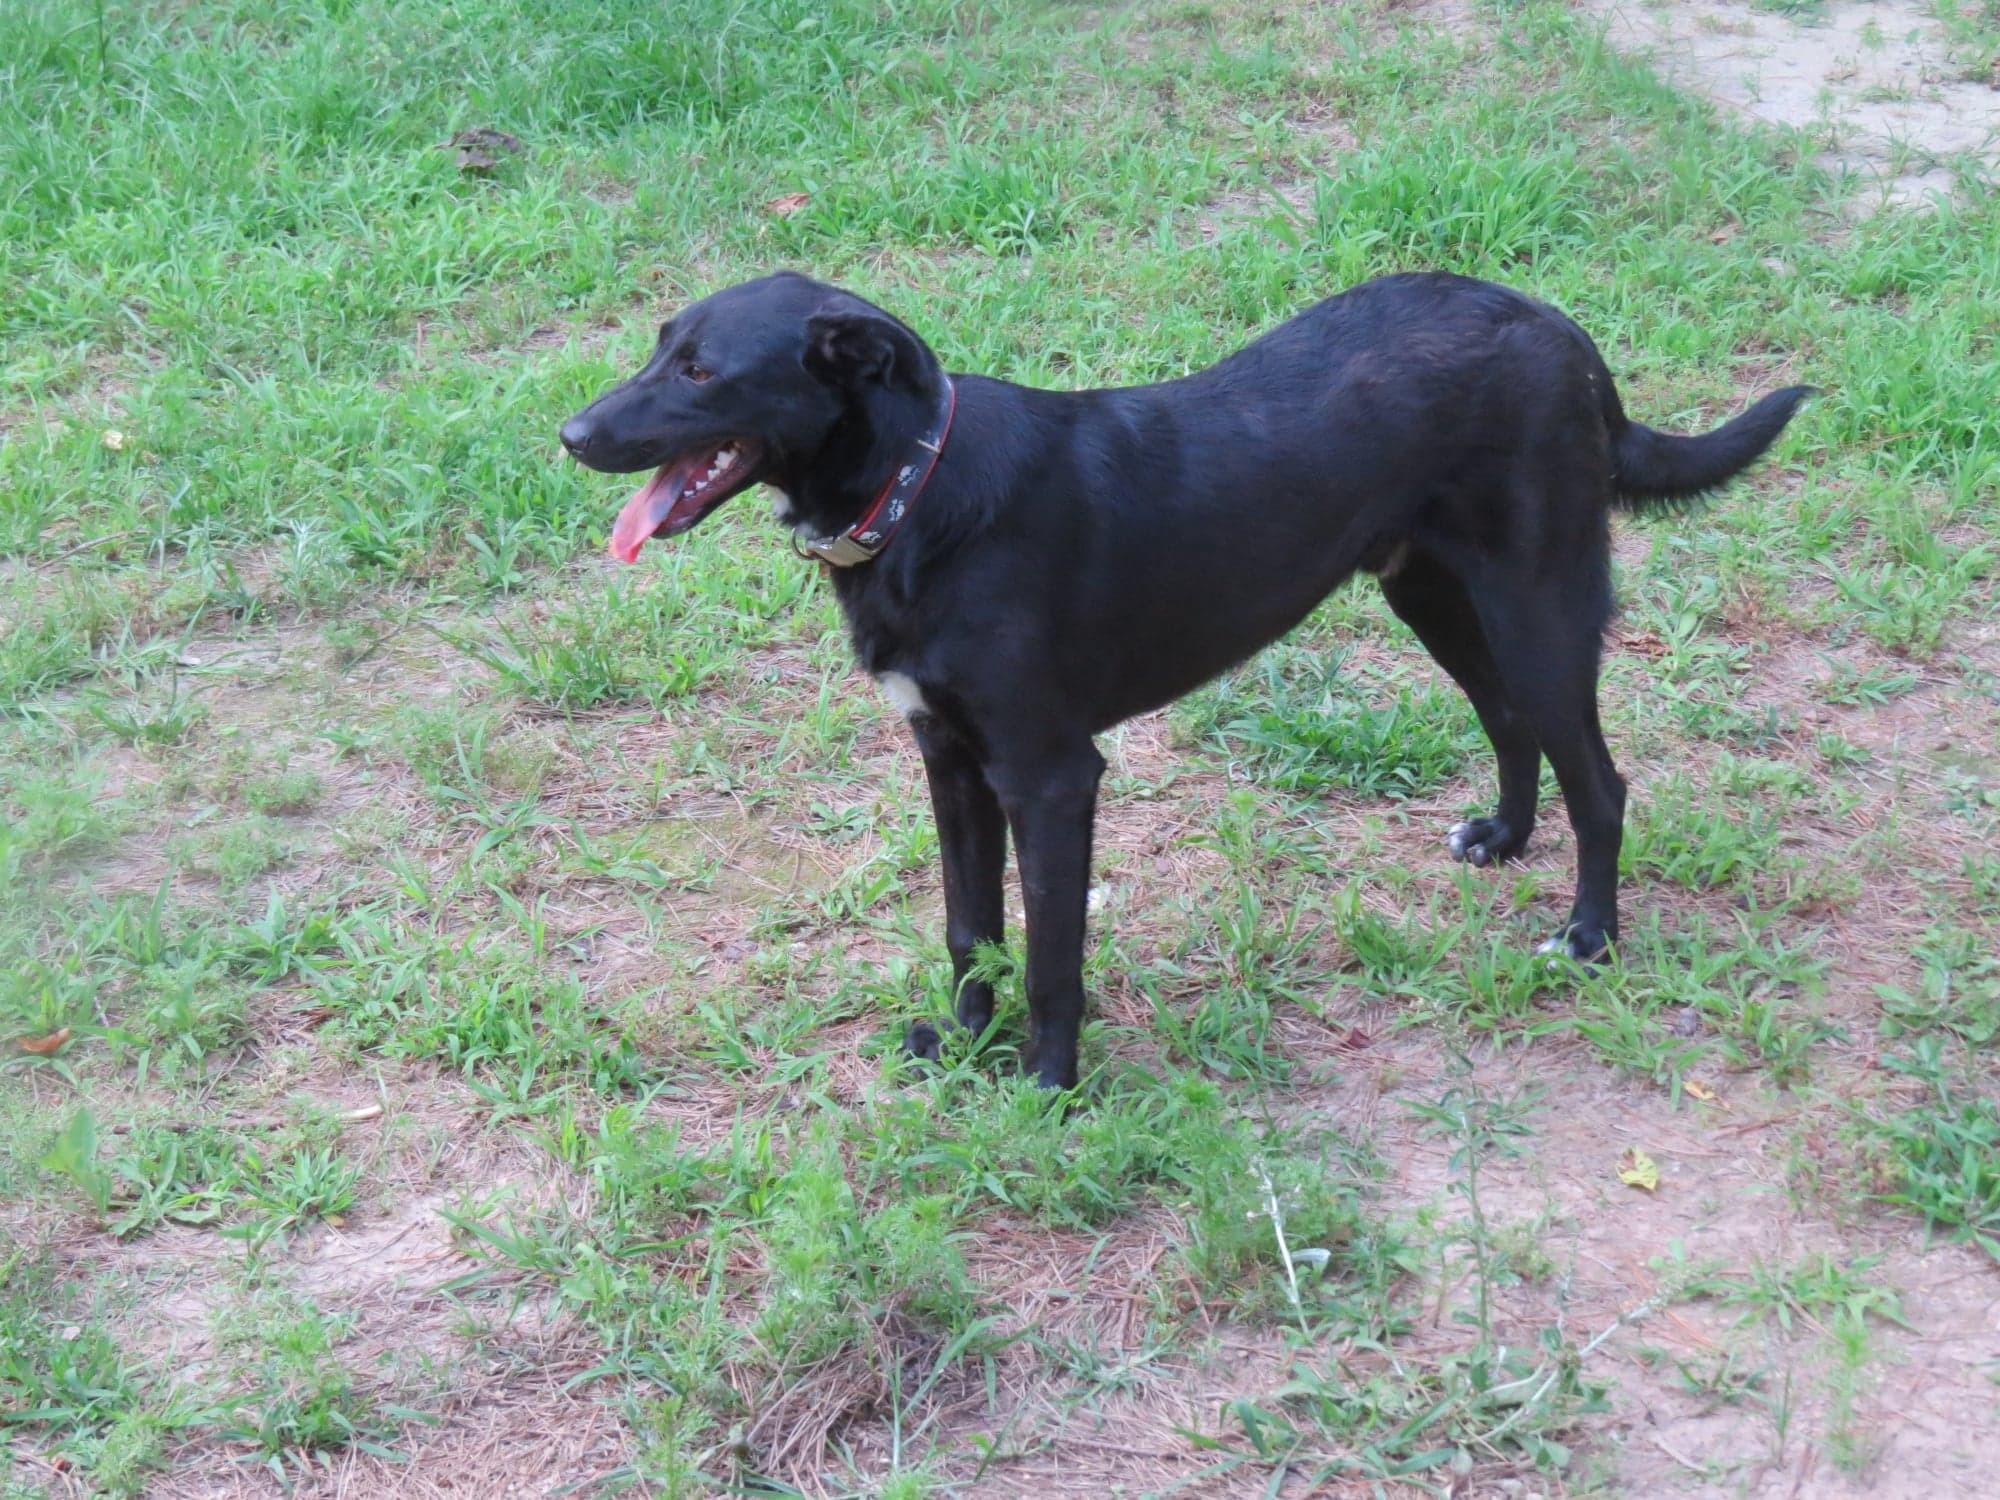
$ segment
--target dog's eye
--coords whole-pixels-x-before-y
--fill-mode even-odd
[[[713,378],[713,373],[705,367],[694,363],[689,363],[684,370],[685,376],[691,381],[698,384],[706,383]]]

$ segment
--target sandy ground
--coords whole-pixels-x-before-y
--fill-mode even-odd
[[[1955,159],[1970,157],[1985,176],[2000,166],[2000,76],[1975,77],[1933,12],[1931,0],[1840,0],[1788,10],[1734,0],[1574,0],[1578,9],[1602,17],[1614,47],[1649,60],[1664,81],[1765,121],[1806,131],[1822,144],[1827,164],[1855,172],[1860,205],[1921,202],[1953,191]]]

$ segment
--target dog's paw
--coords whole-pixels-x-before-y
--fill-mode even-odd
[[[1484,868],[1501,862],[1518,852],[1526,843],[1525,836],[1516,834],[1507,822],[1495,817],[1482,817],[1455,824],[1447,833],[1446,842],[1448,850],[1454,859]]]
[[[1560,967],[1565,960],[1594,971],[1609,958],[1611,945],[1607,935],[1600,929],[1572,926],[1536,946],[1536,953],[1549,959],[1551,968]]]
[[[1023,1071],[1042,1089],[1051,1093],[1062,1093],[1075,1089],[1080,1078],[1075,1043],[1050,1045],[1046,1043],[1038,1043],[1031,1039],[1022,1056]]]
[[[906,1035],[904,1046],[905,1053],[914,1059],[934,1063],[941,1061],[943,1041],[939,1028],[933,1022],[923,1021],[913,1024]]]

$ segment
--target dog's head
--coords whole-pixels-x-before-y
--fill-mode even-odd
[[[649,537],[684,533],[750,485],[763,480],[791,495],[861,466],[879,434],[894,431],[910,412],[920,421],[941,375],[929,350],[907,326],[858,297],[796,274],[782,273],[727,288],[689,306],[662,327],[654,353],[644,368],[568,420],[559,433],[564,446],[581,464],[610,474],[656,470],[624,506],[613,529],[612,553],[630,563]]]

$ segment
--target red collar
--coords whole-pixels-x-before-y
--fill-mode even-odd
[[[934,470],[949,432],[955,408],[955,386],[948,376],[943,376],[943,395],[929,431],[918,443],[919,454],[899,466],[863,517],[837,536],[827,539],[795,540],[799,552],[836,567],[849,567],[873,560],[887,546]]]

